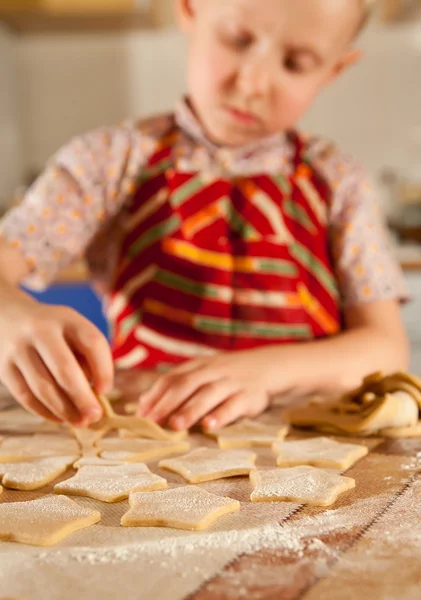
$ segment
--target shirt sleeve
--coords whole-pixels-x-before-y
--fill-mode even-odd
[[[408,300],[409,295],[403,273],[392,248],[390,234],[386,224],[382,208],[373,183],[365,169],[335,149],[329,149],[321,159],[322,169],[330,185],[333,194],[331,203],[329,224],[330,228],[331,251],[343,306],[351,306],[363,303],[392,299],[400,301]]]
[[[143,139],[138,129],[128,123],[114,128],[103,128],[74,139],[60,150],[49,162],[46,169],[29,190],[21,204],[7,213],[0,223],[0,235],[10,244],[21,251],[30,268],[30,274],[23,283],[27,287],[40,290],[45,288],[61,270],[83,256],[91,241],[102,227],[121,211],[126,201],[134,192],[136,179],[150,149],[147,140]]]

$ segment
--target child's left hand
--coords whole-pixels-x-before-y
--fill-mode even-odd
[[[267,351],[258,350],[238,351],[189,361],[175,368],[160,378],[140,400],[139,415],[160,423],[168,422],[169,426],[175,429],[188,429],[201,420],[204,429],[217,429],[245,416],[256,416],[268,407],[270,400],[270,387],[272,382],[274,365]]]

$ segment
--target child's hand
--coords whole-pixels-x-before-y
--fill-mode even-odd
[[[76,312],[68,308],[41,305],[28,299],[13,308],[13,316],[9,314],[7,318],[0,319],[0,379],[19,403],[29,411],[56,422],[64,421],[76,425],[87,425],[100,419],[103,414],[92,388],[99,392],[107,392],[112,385],[113,367],[111,354],[107,341],[94,325]]]
[[[256,416],[265,410],[269,404],[269,394],[273,376],[274,364],[262,349],[221,354],[214,357],[190,361],[176,368],[160,378],[140,400],[139,414],[158,422],[162,423],[168,420],[168,424],[175,429],[189,428],[201,420],[204,429],[216,429],[228,424],[244,416]]]

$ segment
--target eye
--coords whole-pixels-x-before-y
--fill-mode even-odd
[[[241,51],[249,48],[253,41],[253,37],[246,32],[238,31],[222,31],[220,35],[222,42],[227,46],[235,50]]]
[[[300,66],[296,59],[295,58],[291,56],[287,56],[284,60],[284,66],[288,71],[295,72],[300,72],[301,70]]]
[[[305,73],[313,70],[316,66],[316,61],[310,54],[306,53],[290,53],[285,56],[284,61],[284,67],[289,71],[293,73]]]

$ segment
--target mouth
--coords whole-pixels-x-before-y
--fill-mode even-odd
[[[241,110],[234,107],[228,106],[224,106],[225,110],[232,119],[243,125],[250,126],[255,125],[259,123],[259,118],[251,112]]]

